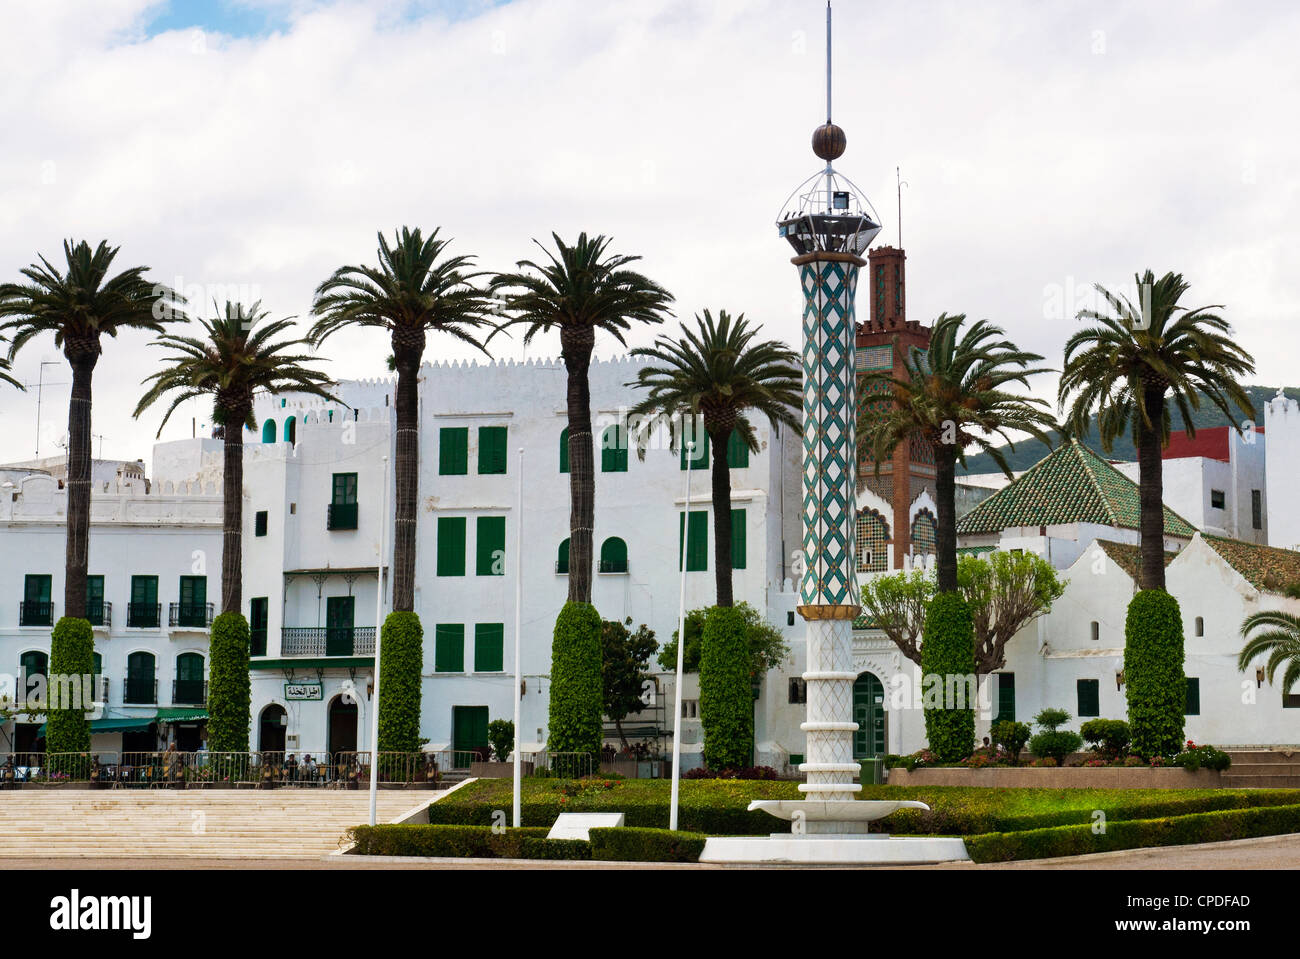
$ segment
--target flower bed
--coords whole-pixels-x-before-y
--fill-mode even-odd
[[[1223,785],[1222,772],[1202,767],[1196,770],[1175,766],[1153,767],[1144,765],[1128,767],[1108,764],[1097,766],[1037,767],[986,766],[982,767],[919,767],[909,770],[898,766],[889,771],[889,784],[896,786],[955,786],[997,788],[1047,788],[1163,789],[1216,788]]]

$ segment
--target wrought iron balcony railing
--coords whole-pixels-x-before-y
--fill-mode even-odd
[[[169,607],[169,627],[179,627],[206,628],[211,626],[214,615],[214,603],[201,604],[171,603]]]
[[[19,626],[53,626],[53,614],[54,604],[50,602],[42,602],[20,601]]]
[[[375,650],[375,627],[328,627],[324,628],[282,628],[281,655],[285,657],[316,657],[373,655]]]

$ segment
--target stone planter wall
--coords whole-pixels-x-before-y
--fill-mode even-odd
[[[1100,788],[1113,789],[1136,788],[1159,789],[1219,788],[1225,786],[1221,771],[1202,769],[1191,771],[1178,767],[1061,767],[992,767],[977,769],[951,767],[917,769],[910,772],[903,768],[895,768],[888,771],[888,784],[892,786],[959,786],[993,788]]]

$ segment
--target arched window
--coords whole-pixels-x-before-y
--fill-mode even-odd
[[[284,431],[284,441],[291,444],[296,444],[296,417],[290,415],[285,422]]]
[[[569,567],[570,539],[566,539],[560,545],[557,556],[556,569],[557,574],[568,575]]]
[[[884,571],[889,568],[888,552],[889,528],[882,516],[875,510],[866,507],[857,513],[854,546],[857,572],[873,572]]]
[[[570,472],[569,459],[569,429],[566,427],[560,435],[559,470],[560,474],[566,474]]]
[[[176,678],[173,693],[173,703],[183,705],[200,705],[206,702],[206,692],[204,678],[204,660],[201,654],[190,652],[179,654],[176,663]]]
[[[24,652],[20,657],[20,669],[28,679],[37,675],[48,676],[48,655],[41,651],[35,651]]]
[[[125,696],[123,702],[130,704],[155,704],[157,700],[155,661],[153,654],[146,652],[131,653],[128,658]]]
[[[1204,637],[1204,618],[1199,616],[1195,618],[1194,629],[1194,635],[1197,637]]]
[[[624,573],[628,572],[627,545],[623,539],[616,537],[612,537],[604,541],[601,549],[599,571],[603,573]]]
[[[911,542],[912,556],[937,555],[937,523],[935,517],[928,509],[923,509],[918,512],[913,521]]]
[[[602,436],[602,472],[609,473],[624,473],[628,471],[628,454],[627,431],[618,425],[607,427]]]
[[[276,423],[273,419],[268,418],[264,423],[262,434],[262,442],[265,444],[275,444],[277,434]]]

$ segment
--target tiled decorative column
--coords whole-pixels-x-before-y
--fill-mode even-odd
[[[807,800],[850,800],[859,789],[859,766],[853,759],[853,705],[852,622],[861,611],[854,561],[856,470],[855,324],[854,302],[861,258],[849,253],[815,252],[793,259],[800,271],[805,300],[802,361],[804,376],[803,508],[805,572],[802,579],[799,612],[807,623],[807,718],[801,727],[807,734],[806,760],[800,768],[808,780],[799,787]]]

